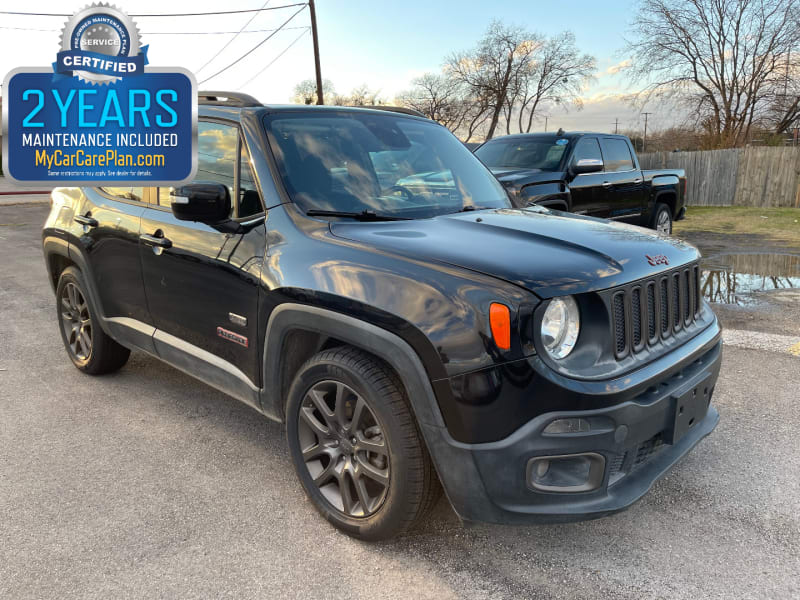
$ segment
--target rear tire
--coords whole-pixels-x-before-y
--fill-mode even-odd
[[[405,531],[425,516],[439,497],[440,486],[399,380],[385,364],[367,353],[352,347],[345,346],[321,352],[310,359],[300,368],[289,391],[286,415],[288,445],[298,478],[315,507],[331,524],[352,537],[370,541],[389,539]]]
[[[97,375],[109,373],[120,369],[128,360],[130,351],[108,336],[100,327],[97,312],[88,294],[82,273],[76,267],[67,267],[60,276],[56,291],[56,306],[59,328],[66,351],[76,368],[88,374]]]
[[[661,203],[657,203],[655,208],[651,225],[651,228],[662,234],[672,235],[672,226],[673,222],[671,209],[667,204]]]

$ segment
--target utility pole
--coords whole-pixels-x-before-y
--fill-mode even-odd
[[[545,124],[544,131],[547,132],[548,122],[548,116],[545,116]]]
[[[644,118],[645,116],[644,131],[643,142],[642,153],[644,153],[646,149],[647,132],[648,116],[654,113],[650,112],[643,112]]]
[[[618,134],[618,122],[619,122],[618,118],[615,118],[615,124],[614,122],[615,127],[614,134]]]
[[[308,0],[309,5],[313,45],[315,65],[317,101],[317,105],[324,105],[323,95],[322,80],[320,62],[318,38],[315,5],[314,0]]]

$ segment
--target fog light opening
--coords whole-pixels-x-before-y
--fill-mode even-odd
[[[600,487],[603,481],[605,466],[605,459],[602,455],[595,453],[584,453],[582,454],[536,457],[529,459],[527,467],[527,482],[530,487],[539,491],[569,493],[592,491]]]
[[[581,418],[560,418],[562,419],[557,419],[548,424],[546,428],[543,431],[544,434],[560,434],[579,433],[591,431],[592,428],[590,423],[587,419]]]

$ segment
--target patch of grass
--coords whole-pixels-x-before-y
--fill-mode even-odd
[[[778,241],[784,241],[800,247],[800,209],[790,208],[715,207],[688,207],[685,219],[674,224],[674,235],[707,232],[725,234],[754,234]]]

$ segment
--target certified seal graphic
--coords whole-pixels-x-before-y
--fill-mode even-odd
[[[61,38],[61,50],[58,54],[54,69],[57,75],[66,76],[74,76],[93,85],[114,83],[122,77],[142,74],[147,63],[147,46],[140,48],[139,33],[135,24],[129,16],[114,6],[100,3],[88,6],[74,14],[65,24]]]

